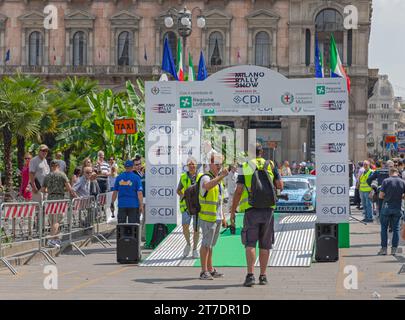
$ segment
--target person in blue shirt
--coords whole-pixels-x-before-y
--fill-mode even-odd
[[[118,214],[117,219],[118,223],[140,223],[140,215],[144,213],[143,204],[143,190],[141,180],[137,175],[132,172],[134,165],[133,161],[127,160],[124,165],[126,171],[122,173],[116,178],[112,199],[112,203],[114,203],[118,195]],[[126,221],[128,216],[128,222]]]

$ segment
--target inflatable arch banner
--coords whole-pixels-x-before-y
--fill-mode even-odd
[[[185,159],[190,156],[200,160],[201,144],[201,118],[205,116],[315,116],[315,157],[317,178],[316,183],[317,197],[316,210],[318,222],[331,223],[347,222],[349,218],[348,118],[348,94],[345,80],[340,78],[321,78],[289,79],[274,71],[263,67],[243,65],[224,69],[199,82],[155,81],[146,82],[146,124],[145,128],[146,182],[146,223],[151,224],[157,223],[176,224],[180,218],[178,199],[176,191],[180,175],[184,167]],[[236,142],[243,140],[236,138]]]

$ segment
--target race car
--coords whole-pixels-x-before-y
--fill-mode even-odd
[[[310,179],[306,177],[286,176],[282,178],[284,185],[284,189],[282,193],[288,196],[288,200],[283,199],[279,198],[276,204],[276,212],[315,212],[316,208],[316,189],[311,183]]]

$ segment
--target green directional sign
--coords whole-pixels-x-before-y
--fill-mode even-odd
[[[192,97],[190,96],[181,96],[180,99],[180,108],[192,108]]]
[[[326,93],[326,91],[325,86],[321,85],[319,85],[316,87],[317,95],[325,95]]]
[[[205,115],[211,115],[215,114],[215,109],[205,109],[204,112]]]

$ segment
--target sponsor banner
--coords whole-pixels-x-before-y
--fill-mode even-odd
[[[319,125],[317,134],[320,135],[339,135],[346,134],[347,128],[346,121],[342,120],[339,121],[337,120],[333,121],[319,121]]]
[[[161,166],[156,165],[152,165],[150,166],[149,166],[146,174],[149,175],[150,179],[152,179],[157,178],[159,181],[171,179],[171,180],[176,177],[177,173],[176,172],[176,167],[175,165]]]
[[[327,162],[321,161],[316,163],[316,171],[317,177],[338,177],[336,176],[348,177],[349,175],[349,165],[339,161]]]
[[[176,189],[177,186],[162,186],[160,183],[155,185],[149,186],[146,187],[146,195],[147,199],[153,203],[157,202],[163,202],[166,200],[173,200],[176,196],[177,198]]]

